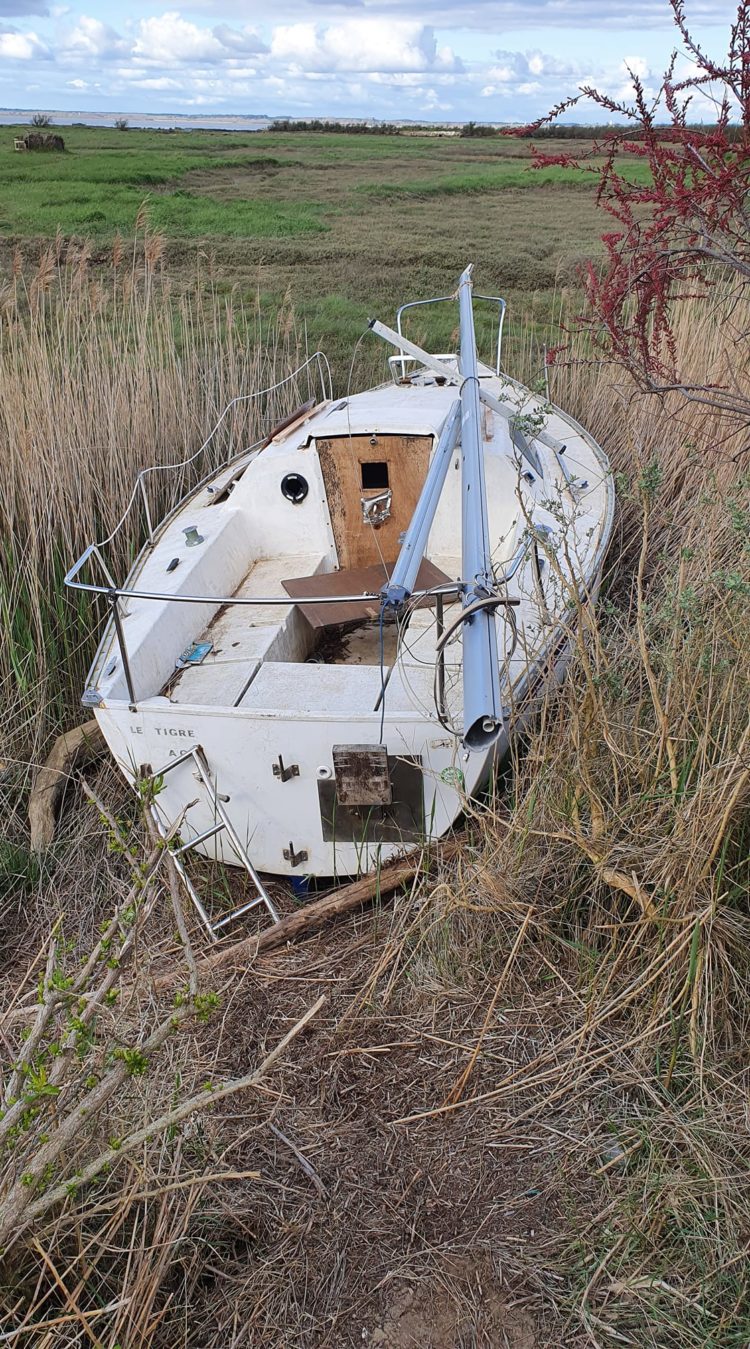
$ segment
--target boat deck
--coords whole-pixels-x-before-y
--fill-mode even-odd
[[[285,592],[282,582],[290,576],[314,575],[326,561],[323,554],[295,554],[276,559],[264,559],[254,563],[234,593],[237,598],[279,595],[279,605],[252,606],[238,605],[224,606],[196,639],[196,643],[211,643],[211,649],[200,664],[179,670],[170,679],[163,692],[174,702],[183,704],[230,707],[238,706],[263,662],[304,661],[312,646],[312,634],[309,626]]]
[[[408,625],[389,619],[382,628],[382,649],[379,617],[370,617],[364,606],[306,606],[287,597],[287,588],[310,595],[332,593],[349,594],[375,588],[383,581],[345,570],[324,574],[325,556],[314,554],[296,554],[255,562],[235,592],[238,599],[259,595],[279,596],[279,604],[260,607],[225,605],[195,639],[196,644],[211,644],[201,663],[176,669],[161,692],[174,703],[191,706],[261,708],[297,707],[301,711],[374,711],[379,706],[384,679],[387,685],[386,704],[389,711],[428,711],[432,695],[439,632],[435,607],[429,601],[412,611]],[[419,579],[420,587],[439,585],[458,574],[459,559],[451,557],[423,565]],[[449,689],[454,685],[461,645],[457,644],[455,664],[448,655]],[[457,602],[445,600],[445,624],[451,624]],[[323,612],[334,622],[321,623]],[[349,611],[362,614],[351,620]]]

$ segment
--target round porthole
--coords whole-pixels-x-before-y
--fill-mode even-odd
[[[292,472],[285,475],[281,483],[281,491],[284,497],[294,504],[300,504],[306,497],[309,490],[309,486],[307,481],[301,474]]]

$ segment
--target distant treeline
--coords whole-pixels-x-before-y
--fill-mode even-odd
[[[540,127],[504,127],[470,121],[462,125],[450,126],[446,124],[416,124],[398,125],[389,123],[341,122],[320,119],[302,120],[285,118],[272,120],[269,130],[279,132],[306,132],[397,136],[403,134],[455,135],[465,138],[497,138],[510,135],[537,140],[593,140],[607,132],[621,129],[613,124],[553,124]],[[743,132],[739,125],[726,128],[729,141],[737,141]],[[705,134],[714,129],[710,124],[690,124],[688,130]],[[671,134],[672,128],[665,124],[663,130],[666,135]]]
[[[273,120],[268,130],[280,132],[309,132],[363,134],[398,135],[402,129],[395,125],[384,123],[371,124],[358,122],[344,123],[314,119],[310,120],[301,120],[286,118]]]
[[[460,136],[470,138],[495,137],[501,134],[500,129],[492,125],[470,121],[460,128]]]
[[[603,134],[618,131],[628,134],[628,128],[624,125],[615,124],[597,125],[563,125],[544,126],[535,130],[523,129],[515,133],[522,137],[536,140],[591,139],[601,138]],[[714,124],[697,124],[689,124],[685,130],[698,134],[709,134],[716,129]],[[733,142],[739,140],[743,134],[740,125],[727,127],[726,134],[729,141]],[[662,127],[655,127],[656,133],[663,133],[664,137],[670,139],[674,133],[671,125],[666,124]],[[638,133],[629,133],[628,139],[639,140],[643,137]]]
[[[495,137],[513,135],[523,138],[538,140],[591,140],[599,138],[605,133],[617,130],[627,131],[627,127],[613,124],[561,124],[555,123],[539,127],[508,127],[500,128],[483,123],[467,122],[460,130],[461,137]],[[716,129],[714,125],[697,123],[688,125],[687,130],[700,134],[707,134]],[[727,127],[727,138],[733,142],[739,140],[742,134],[742,128],[738,125]],[[662,130],[667,137],[672,134],[672,126],[666,123],[663,128],[656,127],[657,131]],[[641,138],[637,134],[633,139]]]

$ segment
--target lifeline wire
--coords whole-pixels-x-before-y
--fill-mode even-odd
[[[125,522],[137,495],[141,479],[150,473],[165,472],[186,468],[206,449],[227,415],[234,406],[274,392],[297,377],[317,359],[319,368],[321,360],[326,362],[330,389],[330,369],[325,353],[316,351],[296,370],[267,388],[236,396],[225,408],[203,444],[188,458],[174,464],[151,465],[142,470],[137,476],[133,491],[122,516],[108,537],[98,542],[96,546],[102,548],[110,544]],[[262,439],[241,453],[251,452],[256,446],[261,444]]]

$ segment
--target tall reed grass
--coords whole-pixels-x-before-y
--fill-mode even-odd
[[[506,1076],[521,1097],[538,1089],[541,1119],[568,1102],[575,1135],[588,1136],[603,1182],[578,1220],[551,1243],[568,1286],[569,1344],[662,1346],[744,1346],[750,1333],[750,1294],[745,1265],[750,1204],[747,1132],[747,1033],[750,1008],[750,460],[745,425],[674,392],[662,400],[638,393],[617,369],[588,361],[584,344],[574,342],[566,363],[551,369],[552,396],[581,420],[607,448],[618,479],[619,519],[597,611],[583,610],[568,680],[548,701],[515,766],[510,814],[479,817],[490,842],[485,875],[515,934],[525,918],[534,930],[517,957],[517,995],[535,981],[534,966],[545,961],[564,1009],[529,1068]],[[718,384],[747,398],[746,336],[750,319],[750,296],[685,302],[676,319],[678,355],[686,384]],[[484,1103],[487,1110],[507,1099],[502,1073]],[[465,971],[472,963],[466,951],[457,958]]]
[[[109,258],[93,265],[89,248],[57,239],[31,270],[17,253],[12,277],[0,291],[0,462],[4,476],[0,507],[0,621],[4,638],[0,647],[1,757],[38,758],[51,731],[73,715],[74,700],[91,654],[96,610],[64,589],[62,576],[88,543],[108,537],[126,509],[138,471],[152,464],[177,464],[195,453],[232,398],[266,388],[291,373],[304,358],[303,343],[288,307],[269,326],[261,321],[259,308],[217,292],[207,262],[178,294],[162,268],[163,239],[141,223],[136,243],[127,250],[117,241]],[[263,399],[238,403],[209,447],[186,474],[160,475],[148,484],[155,518],[196,478],[251,443],[310,391],[304,378]],[[111,560],[120,577],[143,538],[144,518],[135,508],[115,542]]]

